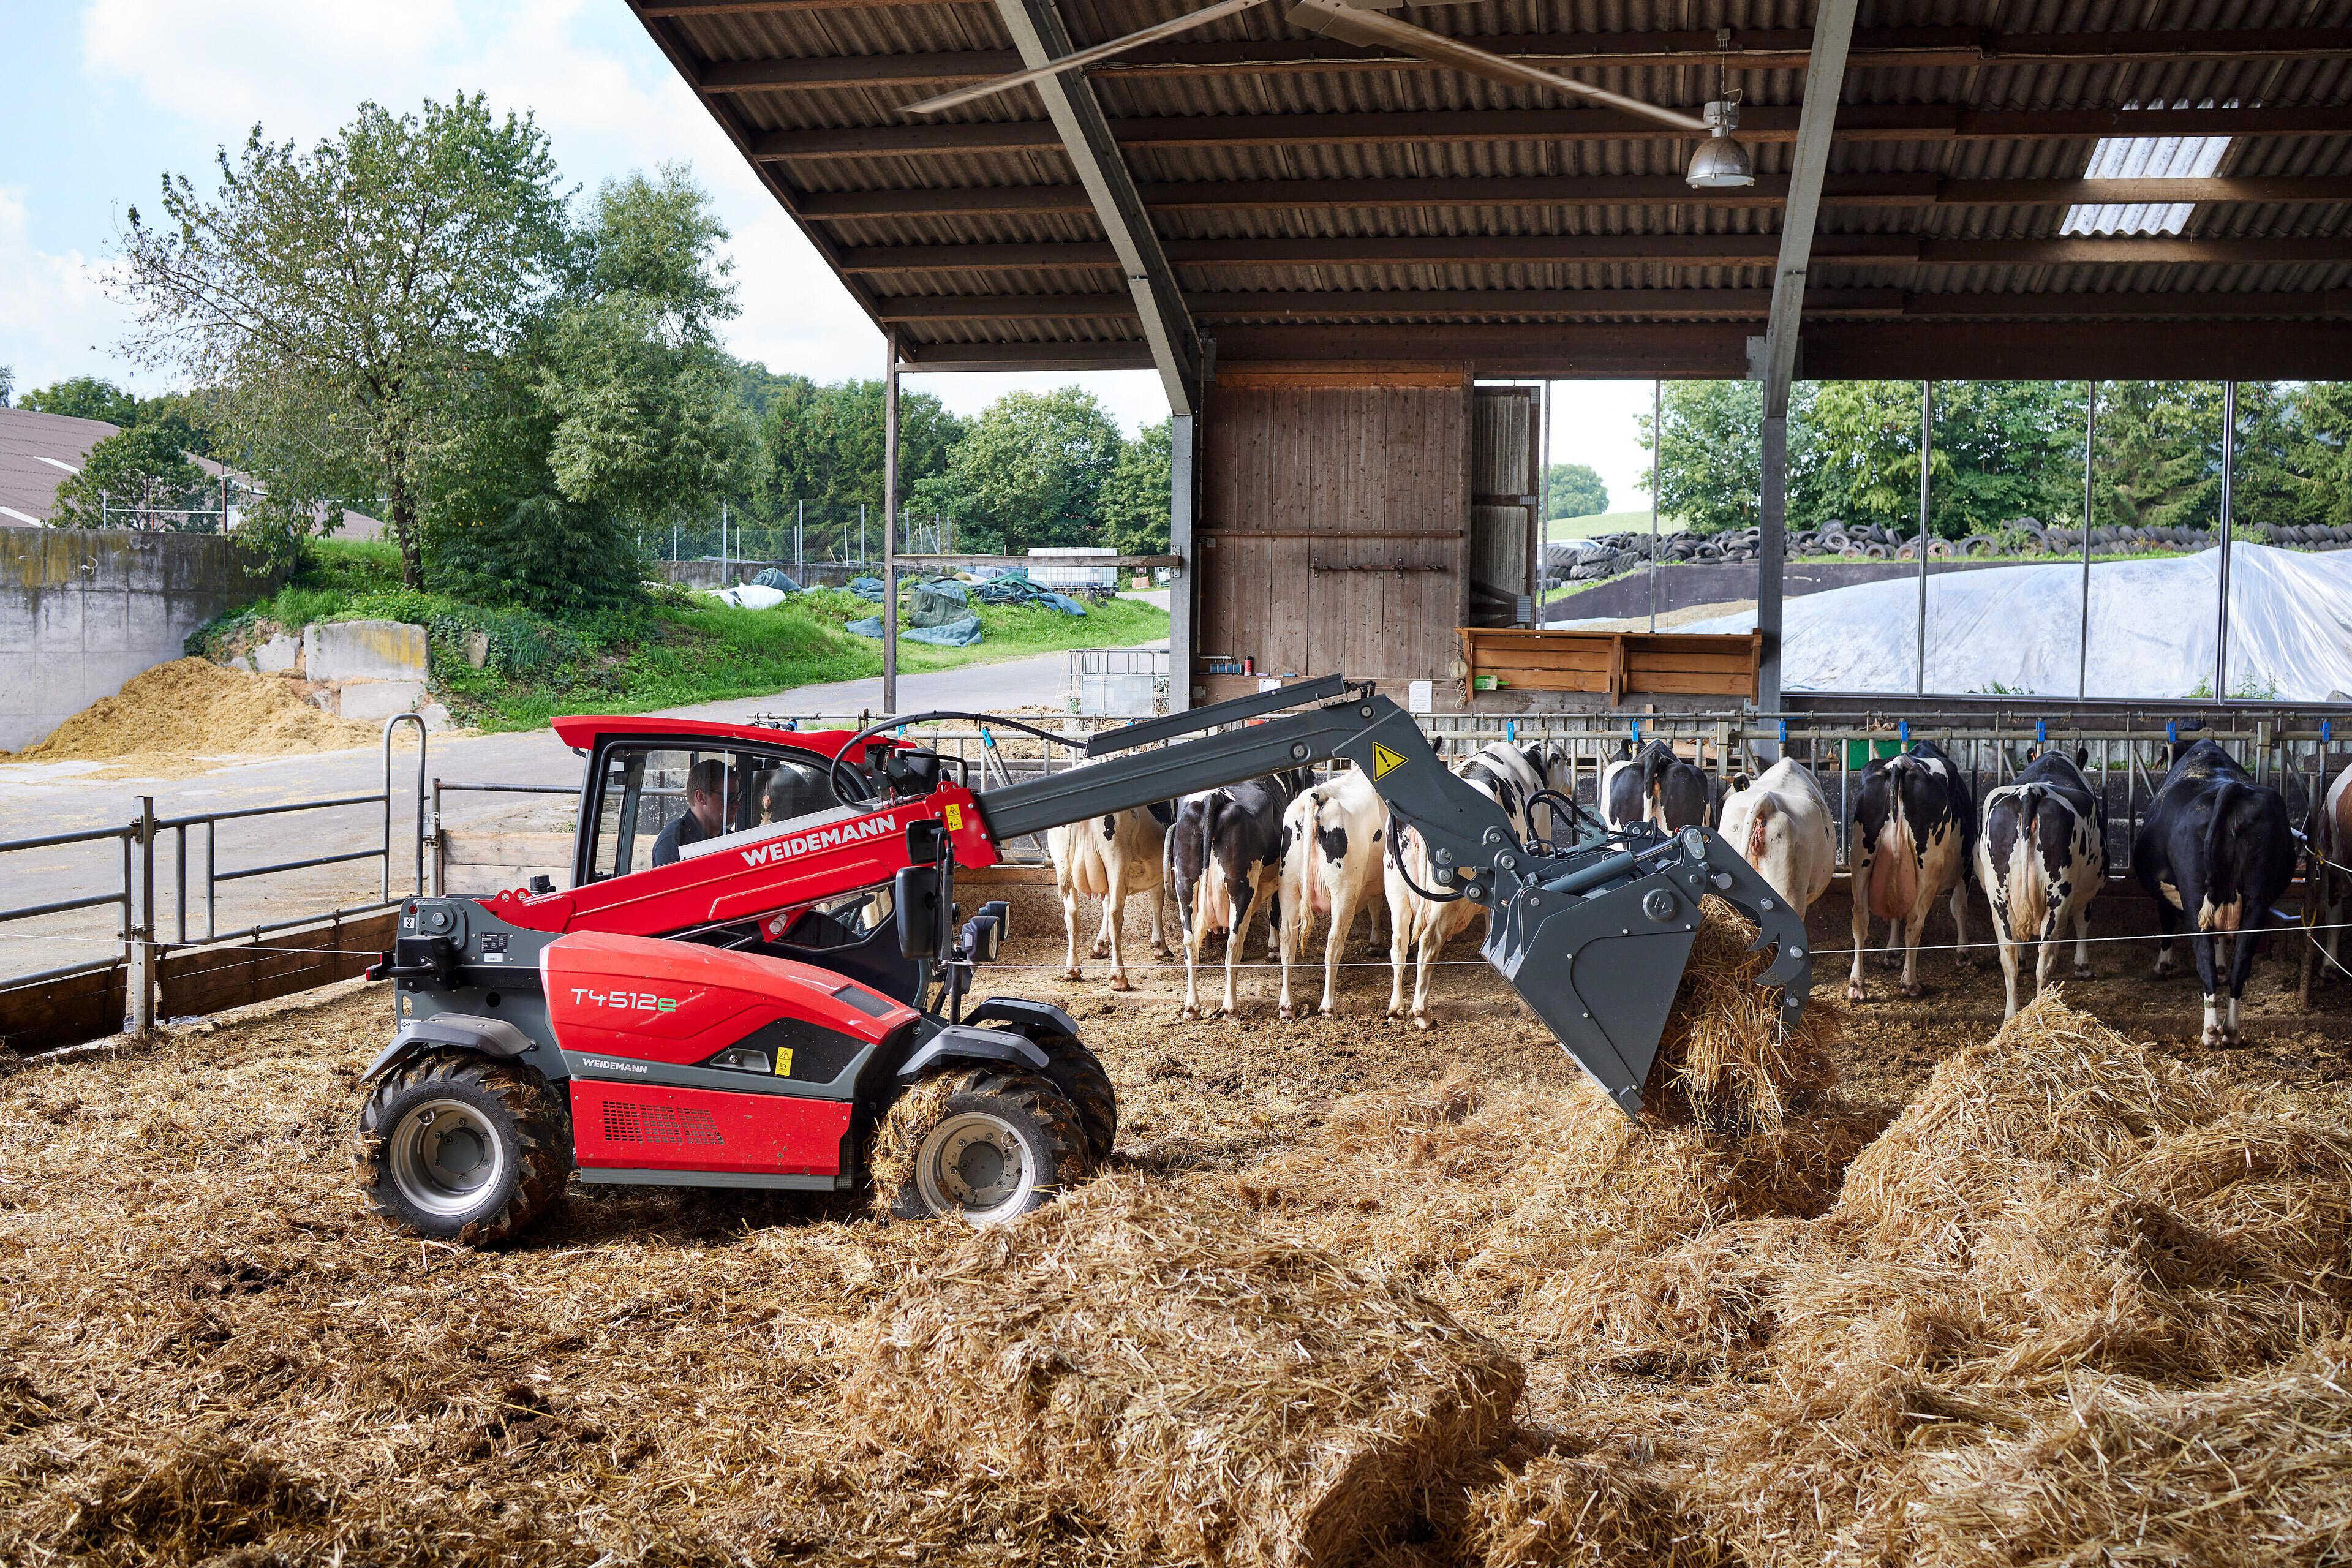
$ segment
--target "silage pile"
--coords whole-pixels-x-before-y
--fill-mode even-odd
[[[379,740],[377,728],[327,713],[305,700],[298,685],[286,677],[249,674],[191,657],[158,666],[131,679],[115,696],[101,699],[68,720],[39,742],[0,760],[14,763],[98,761],[163,774],[205,758],[291,754],[359,747]]]

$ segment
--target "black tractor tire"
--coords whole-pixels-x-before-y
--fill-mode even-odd
[[[1007,1223],[1048,1203],[1091,1170],[1087,1135],[1076,1109],[1045,1075],[984,1068],[961,1069],[916,1142],[912,1168],[891,1203],[891,1214],[899,1219],[959,1218],[981,1227]]]
[[[1097,1168],[1108,1163],[1115,1144],[1118,1120],[1116,1093],[1100,1059],[1077,1037],[1058,1032],[1041,1032],[1029,1037],[1049,1058],[1045,1072],[1076,1110],[1085,1131],[1090,1163]]]
[[[494,1245],[513,1238],[561,1199],[573,1162],[569,1121],[562,1099],[541,1075],[519,1064],[466,1053],[432,1053],[407,1060],[380,1079],[362,1110],[354,1143],[354,1163],[362,1195],[371,1211],[398,1229],[472,1245]]]

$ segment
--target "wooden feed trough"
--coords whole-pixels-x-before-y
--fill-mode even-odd
[[[1756,700],[1762,644],[1760,633],[1735,634],[1608,632],[1559,629],[1459,627],[1458,631],[1472,691],[1480,677],[1494,678],[1500,689],[1604,694],[1613,706],[1631,695],[1707,695]]]

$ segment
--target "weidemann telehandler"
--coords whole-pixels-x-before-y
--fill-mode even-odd
[[[894,1212],[996,1224],[1027,1212],[1108,1158],[1118,1126],[1113,1088],[1066,1013],[1042,1002],[992,995],[966,1006],[975,965],[995,957],[1007,910],[990,902],[964,920],[954,900],[955,870],[996,865],[1001,844],[1045,829],[1338,757],[1364,772],[1401,825],[1424,841],[1438,898],[1466,898],[1491,913],[1483,952],[1622,1110],[1635,1113],[1708,893],[1746,911],[1778,953],[1759,984],[1780,987],[1789,1016],[1801,1010],[1811,972],[1803,929],[1757,875],[1709,830],[1609,829],[1549,791],[1566,842],[1521,842],[1497,806],[1447,770],[1406,711],[1336,675],[1103,732],[1082,744],[1091,764],[975,792],[957,762],[894,736],[902,725],[973,714],[909,714],[854,733],[633,718],[558,719],[558,733],[586,758],[571,889],[415,899],[400,910],[395,947],[369,973],[395,981],[396,1035],[369,1069],[355,1151],[364,1196],[382,1217],[422,1234],[488,1244],[516,1235],[557,1199],[568,1182],[831,1191],[861,1185],[873,1129],[910,1088],[944,1076]]]

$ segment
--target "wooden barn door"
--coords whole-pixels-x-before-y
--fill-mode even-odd
[[[1511,626],[1529,617],[1538,569],[1536,561],[1540,484],[1539,395],[1534,387],[1475,387],[1471,427],[1471,519],[1468,546],[1469,624],[1481,626]]]

